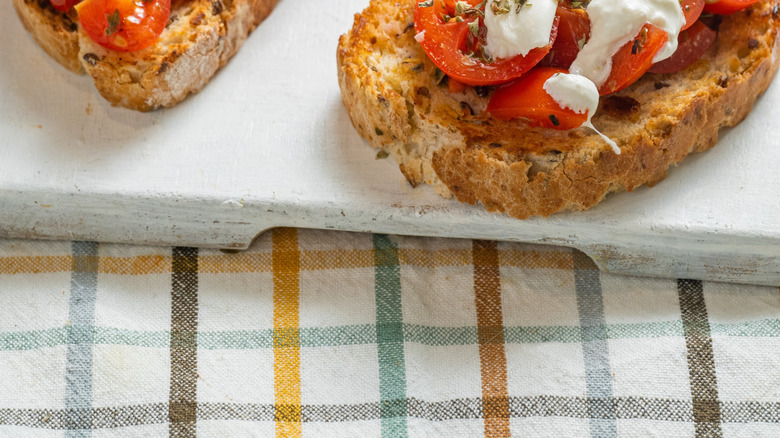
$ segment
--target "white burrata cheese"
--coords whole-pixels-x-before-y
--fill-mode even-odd
[[[591,0],[587,7],[587,11],[591,24],[591,35],[571,66],[570,72],[587,77],[600,88],[609,76],[612,68],[612,56],[627,42],[637,36],[644,25],[650,23],[664,30],[668,36],[668,41],[654,58],[654,62],[658,62],[671,56],[677,50],[677,39],[685,20],[679,0]]]
[[[570,74],[564,74],[556,73],[544,83],[544,89],[562,108],[571,110],[578,114],[589,113],[589,117],[597,108],[599,100],[599,93],[594,83],[582,76]]]
[[[524,5],[520,6],[517,0],[506,0],[510,12],[495,14],[491,5],[497,0],[486,0],[484,23],[488,30],[486,50],[495,58],[508,58],[518,55],[526,56],[533,49],[549,44],[555,14],[558,4],[558,0],[528,0]]]
[[[570,74],[555,74],[546,81],[543,88],[556,102],[562,108],[571,110],[578,114],[587,114],[587,119],[581,126],[590,128],[605,140],[612,148],[616,154],[620,154],[620,150],[614,141],[604,135],[593,126],[591,122],[592,115],[597,111],[599,100],[599,92],[594,83],[585,77],[580,75]]]

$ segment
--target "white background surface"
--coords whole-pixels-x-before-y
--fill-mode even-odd
[[[326,2],[282,0],[268,20],[257,29],[238,54],[203,91],[174,108],[144,114],[109,106],[97,93],[89,78],[72,74],[47,57],[24,30],[13,12],[0,15],[0,233],[10,237],[76,239],[122,242],[243,248],[261,231],[277,226],[288,226],[537,242],[574,246],[590,254],[603,269],[634,274],[780,284],[780,132],[777,128],[780,87],[773,85],[744,123],[723,135],[713,151],[691,156],[656,187],[612,196],[592,210],[521,221],[437,197],[428,187],[410,188],[391,159],[375,160],[376,152],[356,134],[341,103],[336,73],[336,46],[339,35],[351,28],[353,14],[368,5],[366,0]]]

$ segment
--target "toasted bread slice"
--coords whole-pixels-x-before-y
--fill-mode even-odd
[[[767,88],[778,67],[777,54],[780,0],[763,0],[743,12],[717,19],[718,37],[707,53],[686,70],[673,74],[648,74],[624,91],[602,98],[592,124],[619,144],[622,152],[619,156],[595,133],[584,128],[562,131],[531,127],[521,120],[501,121],[484,112],[494,87],[472,87],[452,94],[436,74],[436,69],[414,37],[413,13],[416,0],[372,0],[367,9],[355,16],[353,28],[340,38],[337,52],[339,81],[344,102],[355,128],[373,147],[387,150],[411,185],[432,184],[437,193],[469,203],[481,202],[488,210],[504,212],[515,218],[549,215],[563,210],[585,210],[599,203],[609,193],[634,189],[644,184],[653,185],[665,177],[668,169],[692,152],[707,150],[717,142],[719,128],[738,124],[750,111],[757,97]]]
[[[171,6],[171,14],[165,29],[156,44],[137,52],[119,52],[106,49],[94,42],[79,28],[75,10],[66,15],[51,7],[48,0],[13,0],[14,7],[25,27],[44,50],[56,60],[71,71],[88,73],[92,77],[100,94],[112,104],[142,111],[173,106],[190,94],[200,91],[210,79],[238,50],[254,28],[270,14],[277,0],[174,0]]]

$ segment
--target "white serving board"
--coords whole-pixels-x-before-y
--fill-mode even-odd
[[[375,152],[355,132],[342,105],[336,77],[336,46],[338,37],[351,27],[353,14],[365,8],[368,0],[346,0],[327,2],[282,0],[272,15],[255,32],[235,58],[201,92],[172,109],[143,114],[110,106],[97,94],[88,78],[73,75],[48,58],[32,41],[11,11],[0,17],[0,237],[71,239],[244,249],[262,231],[279,226],[287,226],[419,235],[462,237],[533,242],[577,247],[591,256],[603,270],[640,275],[689,278],[780,285],[780,135],[777,127],[780,86],[775,84],[744,123],[724,134],[714,150],[690,158],[654,188],[615,195],[590,211],[521,221],[436,196],[428,187],[410,188],[391,159],[375,160]]]

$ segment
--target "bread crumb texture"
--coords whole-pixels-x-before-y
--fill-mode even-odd
[[[689,153],[707,150],[717,142],[719,128],[736,125],[748,115],[757,97],[766,90],[779,65],[776,61],[780,0],[763,0],[746,10],[709,24],[718,29],[717,39],[705,55],[686,70],[673,74],[647,74],[626,90],[602,98],[592,124],[618,144],[622,152],[619,156],[595,133],[586,129],[559,131],[531,127],[521,120],[503,121],[491,118],[484,110],[495,87],[470,87],[452,94],[414,37],[413,15],[415,0],[373,0],[363,12],[355,15],[352,30],[340,37],[337,52],[339,82],[344,104],[355,128],[373,147],[384,149],[394,158],[410,185],[430,184],[438,194],[472,204],[479,202],[489,211],[503,212],[520,219],[535,216],[547,216],[560,211],[590,209],[611,192],[630,191],[644,184],[651,186],[664,179],[670,166],[682,161]]]

